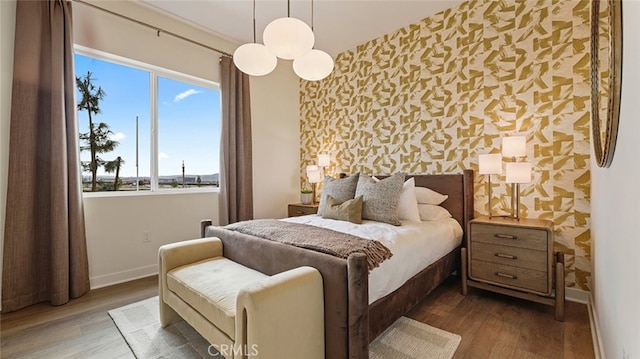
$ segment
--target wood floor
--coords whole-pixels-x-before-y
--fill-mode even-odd
[[[459,281],[452,277],[409,313],[409,317],[436,327],[462,335],[462,340],[454,358],[594,358],[587,309],[585,305],[567,302],[564,322],[555,322],[553,308],[470,288],[470,295],[462,296],[459,291]],[[57,307],[41,304],[17,312],[0,315],[1,346],[0,358],[134,358],[106,311],[156,295],[157,295],[157,277],[150,277],[106,288],[95,290],[63,306]]]

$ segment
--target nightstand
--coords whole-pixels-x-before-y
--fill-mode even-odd
[[[297,203],[295,204],[288,204],[288,217],[302,216],[304,215],[317,214],[318,210],[318,203],[308,204]]]
[[[467,286],[483,289],[548,305],[555,306],[555,320],[564,321],[564,255],[560,252],[553,254],[553,222],[546,220],[501,218],[480,217],[470,221],[468,225],[467,248],[462,248],[462,294],[467,295]]]

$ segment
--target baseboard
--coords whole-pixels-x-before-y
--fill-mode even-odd
[[[588,305],[590,301],[590,292],[585,291],[580,289],[566,287],[565,290],[565,299],[572,302],[575,302]]]
[[[158,264],[151,265],[132,269],[93,277],[90,278],[90,285],[91,289],[96,289],[130,281],[158,274]]]
[[[599,359],[604,358],[603,349],[600,337],[596,311],[593,298],[592,293],[580,289],[570,288],[565,288],[565,300],[585,304],[587,307],[589,318],[595,359]]]
[[[593,346],[594,351],[595,359],[600,359],[605,358],[603,351],[603,349],[597,317],[597,313],[593,296],[589,293],[589,300],[587,304],[591,330]]]

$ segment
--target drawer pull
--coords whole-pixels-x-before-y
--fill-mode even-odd
[[[296,214],[304,214],[304,212],[302,211],[296,211]]]
[[[512,279],[517,279],[517,276],[509,274],[507,274],[499,272],[495,272],[495,275],[501,277]]]
[[[516,240],[517,238],[517,236],[504,234],[495,234],[494,236],[497,238],[505,239],[509,239]]]
[[[501,258],[509,259],[513,259],[513,260],[517,259],[517,256],[507,254],[499,253],[495,253],[495,256]]]

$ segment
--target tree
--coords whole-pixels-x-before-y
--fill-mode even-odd
[[[111,173],[115,172],[114,186],[112,190],[117,191],[120,184],[119,175],[121,166],[126,162],[119,156],[115,159],[116,160],[106,162],[104,165],[104,169],[106,173]]]
[[[178,187],[178,183],[176,179],[173,179],[170,184],[172,188],[176,188]]]
[[[201,177],[202,176],[198,175],[196,180],[197,186],[197,187],[201,187],[202,181]]]
[[[85,76],[80,77],[76,77],[76,85],[81,95],[81,99],[77,106],[78,111],[87,111],[89,123],[89,132],[80,134],[81,145],[80,151],[90,151],[90,161],[82,164],[84,170],[92,173],[92,181],[91,190],[96,192],[97,182],[97,171],[99,167],[104,166],[107,162],[101,159],[98,154],[110,152],[117,148],[118,142],[111,139],[112,132],[109,128],[108,124],[101,122],[96,125],[94,122],[93,117],[101,112],[99,104],[106,94],[101,88],[94,85],[95,78],[92,78],[92,74],[89,70]]]

